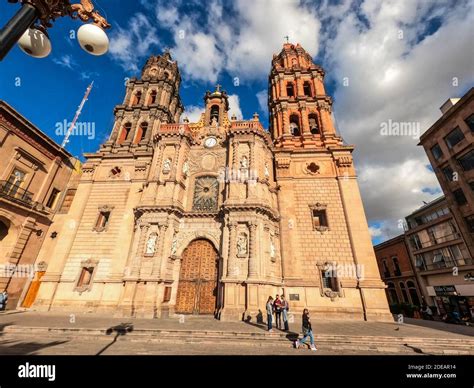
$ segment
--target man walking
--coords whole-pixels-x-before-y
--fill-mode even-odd
[[[267,323],[268,331],[270,332],[274,331],[272,329],[272,325],[273,307],[273,299],[270,295],[269,297],[266,304],[267,319]]]
[[[284,330],[284,331],[288,331],[289,329],[288,318],[289,304],[284,295],[282,295],[281,298],[281,307],[283,316]]]

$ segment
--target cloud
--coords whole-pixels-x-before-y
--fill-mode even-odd
[[[229,106],[229,111],[228,115],[230,119],[234,114],[236,116],[237,120],[242,120],[243,116],[240,105],[240,100],[238,95],[237,94],[233,94],[228,96]]]
[[[186,117],[189,119],[190,123],[198,122],[206,107],[202,106],[196,105],[191,105],[186,108],[184,114],[182,115],[181,122]],[[243,116],[240,105],[240,99],[237,94],[233,94],[228,96],[229,106],[229,110],[228,115],[230,119],[234,113],[238,120],[242,120]]]
[[[183,121],[186,117],[188,118],[190,123],[194,123],[199,121],[201,115],[204,111],[206,109],[202,106],[197,106],[191,105],[186,107],[184,112],[181,117],[181,121]]]
[[[77,65],[72,56],[68,54],[65,54],[58,58],[57,57],[52,59],[54,63],[66,68],[73,70]]]
[[[126,28],[123,28],[117,25],[110,35],[110,41],[109,52],[113,59],[117,61],[125,71],[136,73],[139,69],[139,65],[142,63],[144,58],[150,56],[152,47],[159,45],[158,32],[154,23],[150,22],[147,16],[142,13],[137,13],[130,18]]]
[[[259,108],[263,113],[268,114],[268,90],[266,89],[262,89],[264,90],[259,91],[256,95],[259,107]]]

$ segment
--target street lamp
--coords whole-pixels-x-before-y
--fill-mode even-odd
[[[107,53],[109,41],[104,29],[110,28],[110,24],[94,8],[92,1],[88,0],[80,0],[80,4],[70,4],[70,0],[7,0],[11,3],[21,2],[22,6],[9,22],[0,30],[0,61],[4,58],[16,42],[24,52],[34,57],[43,58],[51,52],[51,43],[46,31],[56,19],[67,15],[73,19],[79,19],[84,22],[92,21],[92,24],[86,24],[81,26],[78,31],[77,36],[80,46],[86,51],[93,55],[101,55]],[[39,25],[34,25],[37,21]]]

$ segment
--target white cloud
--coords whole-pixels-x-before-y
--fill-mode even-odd
[[[268,90],[266,89],[262,89],[264,90],[259,91],[256,95],[260,110],[265,113],[268,114]]]
[[[191,105],[186,107],[184,112],[181,117],[181,121],[183,121],[186,117],[188,118],[190,123],[194,123],[199,121],[201,115],[204,111],[204,107],[202,106],[197,106]]]
[[[240,100],[238,95],[237,94],[233,94],[228,96],[229,106],[229,111],[228,115],[230,119],[235,113],[237,120],[241,120],[243,119],[243,115],[240,106]]]
[[[129,19],[127,27],[123,28],[117,25],[111,33],[110,38],[109,54],[121,65],[124,70],[132,72],[137,72],[142,64],[143,58],[152,55],[151,48],[159,44],[158,33],[154,23],[151,23],[147,16],[142,13],[137,13]]]
[[[77,64],[74,60],[72,56],[68,54],[66,54],[58,58],[54,58],[52,59],[54,63],[66,68],[70,69],[72,70],[75,66],[76,68]]]

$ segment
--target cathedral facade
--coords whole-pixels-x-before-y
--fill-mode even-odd
[[[124,102],[115,108],[115,122],[109,138],[96,153],[87,154],[81,179],[68,213],[56,217],[54,228],[57,238],[44,244],[39,260],[50,260],[35,303],[36,309],[107,312],[120,316],[161,317],[177,314],[213,314],[221,320],[254,319],[264,311],[268,295],[285,294],[294,313],[308,307],[315,316],[355,319],[391,320],[370,237],[352,159],[353,146],[345,145],[335,129],[332,119],[332,99],[326,95],[323,83],[324,72],[300,46],[287,43],[273,59],[269,80],[269,131],[264,129],[256,113],[250,121],[229,117],[228,95],[219,87],[204,96],[205,108],[198,122],[180,121],[184,108],[179,96],[180,76],[177,64],[168,53],[148,58],[140,77],[128,80]]]

